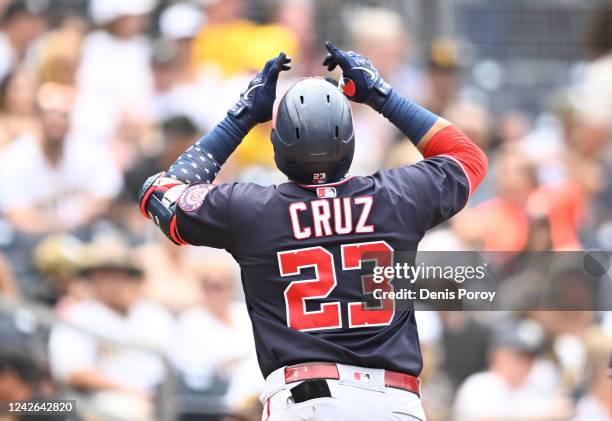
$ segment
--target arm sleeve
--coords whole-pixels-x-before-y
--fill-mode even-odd
[[[429,142],[424,151],[425,159],[415,164],[379,172],[376,176],[385,187],[390,197],[392,203],[397,203],[406,210],[402,214],[405,220],[423,232],[450,218],[465,207],[470,195],[482,180],[487,169],[487,161],[484,153],[465,136],[460,130],[453,126],[448,126],[437,133]]]
[[[477,146],[460,130],[455,126],[450,125],[444,128],[434,135],[427,144],[423,153],[425,158],[436,157],[434,156],[444,157],[453,161],[461,168],[463,174],[468,181],[469,185],[469,196],[474,192],[485,176],[488,166],[488,162],[486,156],[481,149]]]
[[[425,134],[431,129],[438,119],[438,116],[417,104],[398,94],[395,90],[391,90],[386,100],[380,109],[380,113],[398,128],[402,133],[408,137],[415,146],[419,143]]]
[[[186,151],[172,164],[167,172],[167,176],[177,179],[187,184],[200,182],[211,183],[217,175],[221,167],[242,141],[255,123],[248,119],[236,119],[229,115]]]
[[[229,114],[215,128],[205,135],[179,157],[170,167],[166,173],[161,173],[151,176],[142,187],[139,196],[140,209],[144,216],[152,219],[169,239],[176,244],[208,245],[212,247],[227,248],[230,242],[226,235],[229,231],[229,195],[219,194],[226,189],[220,189],[211,195],[211,199],[207,198],[208,194],[217,187],[211,184],[223,164],[240,143],[244,137],[255,124],[247,113],[243,113],[243,118],[236,118]]]

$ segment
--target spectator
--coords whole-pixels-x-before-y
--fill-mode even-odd
[[[609,412],[612,408],[607,406],[610,404],[610,390],[608,376],[606,370],[610,351],[612,348],[612,339],[596,328],[592,328],[589,332],[586,339],[588,369],[586,370],[588,374],[586,379],[587,387],[586,394],[579,400],[577,404],[575,421],[605,421],[609,420]]]
[[[460,128],[477,145],[484,150],[488,150],[491,146],[492,136],[492,117],[487,109],[483,106],[479,104],[466,101],[457,101],[450,105],[446,109],[446,117]]]
[[[202,9],[186,2],[178,2],[165,9],[160,16],[160,30],[162,38],[156,44],[153,60],[153,67],[156,86],[156,94],[155,103],[157,119],[162,121],[178,115],[186,115],[202,130],[213,126],[223,117],[224,105],[218,102],[224,102],[224,98],[219,98],[219,92],[224,91],[219,89],[219,85],[223,83],[222,79],[212,74],[202,74],[195,65],[194,52],[195,38],[201,29],[205,20]]]
[[[144,265],[146,278],[143,288],[143,295],[148,298],[163,305],[167,309],[178,315],[189,308],[201,303],[202,299],[202,290],[198,275],[202,270],[197,268],[201,263],[199,258],[188,250],[176,247],[164,238],[159,238],[158,241],[147,243],[137,251]]]
[[[45,26],[44,12],[45,2],[41,2],[30,0],[15,0],[7,5],[0,17],[0,80],[4,78],[8,73],[12,72],[17,65],[23,61],[29,51],[32,44],[42,32]]]
[[[610,188],[604,174],[610,169],[604,160],[591,156],[584,138],[584,123],[580,117],[577,105],[569,92],[560,92],[553,96],[553,112],[559,123],[536,129],[519,143],[520,148],[537,164],[538,177],[542,185],[529,205],[540,214],[547,214],[550,223],[552,240],[555,249],[564,248],[576,249],[590,237],[594,236],[598,225],[608,218],[612,209],[606,196]],[[589,213],[586,209],[597,209],[597,212]],[[578,232],[582,238],[578,239]]]
[[[191,120],[187,116],[178,115],[162,122],[161,127],[162,144],[159,153],[153,157],[141,159],[137,164],[126,173],[125,178],[125,197],[132,202],[136,202],[138,192],[146,179],[151,175],[167,169],[176,159],[182,153],[193,144],[201,133]]]
[[[497,196],[476,206],[473,211],[479,218],[482,224],[473,227],[473,231],[477,231],[485,250],[517,252],[524,250],[573,250],[580,249],[580,240],[578,236],[579,225],[582,220],[584,203],[581,199],[581,192],[574,182],[560,186],[540,186],[538,180],[536,166],[526,155],[515,148],[505,148],[500,152],[493,175]],[[501,225],[507,227],[503,236],[495,235]]]
[[[444,333],[441,318],[438,312],[428,307],[418,307],[415,313],[423,358],[423,367],[420,377],[422,402],[428,421],[442,421],[450,419],[450,410],[448,402],[452,400],[454,388],[447,374],[441,365],[444,357],[444,351],[440,345],[441,340]]]
[[[77,132],[94,141],[107,142],[114,136],[122,121],[129,117],[147,125],[152,115],[152,102],[153,88],[150,64],[151,50],[150,41],[142,33],[147,24],[147,16],[152,10],[155,4],[154,0],[94,0],[90,2],[91,17],[99,28],[88,35],[84,40],[78,78],[79,95],[74,119]],[[114,58],[109,66],[109,57]],[[92,119],[93,114],[98,118]]]
[[[31,360],[21,355],[7,355],[3,352],[4,355],[0,355],[0,401],[27,400],[31,399],[36,393],[37,384],[42,377],[42,370],[38,367],[32,364]]]
[[[297,49],[293,66],[293,70],[302,75],[309,75],[318,74],[320,70],[319,65],[320,54],[316,43],[318,42],[316,22],[317,17],[315,3],[313,0],[285,0],[278,3],[277,22],[282,26],[293,33],[296,38],[297,44]]]
[[[471,374],[485,369],[487,362],[487,348],[490,342],[491,329],[472,314],[465,311],[440,311],[440,318],[443,325],[443,332],[440,345],[442,355],[441,368],[455,388],[459,385]]]
[[[178,323],[176,340],[173,344],[172,359],[179,371],[188,390],[215,396],[222,403],[227,389],[232,390],[232,401],[243,401],[246,394],[257,395],[261,386],[261,380],[257,374],[257,366],[254,360],[254,346],[250,328],[250,322],[243,302],[234,301],[234,282],[233,269],[228,260],[212,256],[199,264],[206,270],[201,272],[201,285],[204,295],[199,305],[185,311],[180,317]],[[243,398],[238,400],[237,395]]]
[[[74,326],[57,325],[52,330],[49,346],[50,363],[54,377],[76,390],[88,393],[91,402],[97,409],[110,416],[128,420],[149,419],[155,387],[162,382],[166,373],[159,353],[164,353],[168,346],[173,326],[172,318],[162,307],[141,297],[142,270],[135,262],[126,245],[120,239],[112,237],[96,238],[88,248],[82,267],[83,274],[90,282],[92,298],[73,305],[66,313],[64,320]]]
[[[410,49],[409,37],[405,31],[401,16],[396,12],[380,8],[359,8],[349,15],[348,26],[351,45],[350,49],[358,51],[376,63],[382,76],[400,92],[414,98],[420,84],[420,75],[410,66],[405,63]],[[351,171],[355,174],[370,174],[381,168],[385,162],[395,142],[403,136],[395,127],[371,111],[370,107],[364,107],[354,103],[352,107],[355,128],[355,132],[359,133],[361,146],[356,148]],[[407,150],[395,151],[394,156],[406,157],[419,155],[410,142]]]
[[[568,409],[558,396],[550,396],[531,381],[530,374],[537,356],[542,349],[544,337],[541,327],[534,322],[523,321],[517,324],[500,326],[494,335],[488,370],[469,376],[458,390],[454,405],[454,420],[459,421],[499,420],[512,419],[563,419],[568,416]]]
[[[578,89],[580,105],[579,111],[584,124],[584,129],[582,135],[583,150],[591,156],[596,157],[605,149],[608,160],[612,158],[612,151],[609,146],[609,140],[612,133],[612,34],[611,26],[612,18],[612,5],[605,4],[593,13],[587,41],[587,49],[593,59],[586,66],[584,77]]]
[[[2,352],[0,355],[0,400],[4,403],[8,401],[28,401],[41,402],[57,400],[60,397],[50,381],[48,373],[43,364],[30,355],[32,351],[26,351],[22,349],[20,352]],[[46,414],[29,415],[29,414],[22,415],[17,419],[25,421],[35,420],[46,421],[64,421],[67,417],[63,415],[50,413]],[[80,419],[75,410],[71,418],[75,420]],[[8,418],[10,421],[14,418]]]
[[[493,118],[489,111],[482,105],[471,101],[461,100],[457,100],[447,107],[445,113],[445,117],[463,131],[471,140],[488,154],[489,166],[489,171],[477,190],[470,198],[470,204],[473,206],[489,199],[493,196],[493,183],[491,175],[493,169],[496,163],[496,154],[491,153],[492,140],[493,136]]]
[[[403,94],[413,98],[417,98],[424,82],[420,72],[412,64],[412,41],[403,17],[397,12],[381,7],[363,7],[357,8],[348,15],[348,30],[351,44],[354,49],[370,59],[374,63],[380,63],[377,68],[383,78]]]
[[[225,115],[225,111],[246,81],[250,80],[268,58],[275,55],[280,51],[286,52],[288,56],[295,56],[298,48],[296,37],[293,31],[282,24],[274,23],[257,24],[245,18],[246,4],[244,0],[214,0],[205,3],[207,22],[194,41],[194,59],[198,70],[205,79],[212,78],[214,82],[220,75],[224,83],[224,89],[218,90],[219,82],[214,87],[214,99],[206,111],[212,118],[205,124],[209,128]],[[264,124],[254,127],[243,141],[234,158],[229,161],[229,165],[221,174],[222,179],[229,174],[231,179],[238,178],[241,169],[248,168],[262,178],[261,183],[270,182],[270,171],[275,171],[272,146],[269,140],[270,124]],[[257,177],[250,173],[250,181]]]
[[[423,98],[420,101],[426,108],[439,115],[445,116],[445,113],[450,106],[458,100],[462,81],[464,64],[458,50],[458,45],[450,39],[437,39],[432,44],[429,53],[427,65],[427,88]]]
[[[20,68],[5,76],[0,85],[0,151],[12,141],[27,132],[31,132],[38,129],[38,123],[35,113],[36,80],[32,72],[24,68]]]
[[[268,57],[273,56],[282,50],[290,56],[294,56],[297,48],[295,37],[292,32],[277,24],[258,25],[244,18],[245,4],[244,0],[213,0],[205,2],[205,10],[207,18],[207,23],[197,36],[194,46],[195,50],[195,61],[198,68],[207,70],[218,69],[226,77],[244,72],[249,72],[258,70]]]
[[[66,234],[55,234],[42,239],[33,250],[33,261],[34,265],[43,278],[40,283],[41,285],[34,291],[28,291],[28,295],[38,301],[55,306],[57,314],[63,315],[71,306],[87,297],[87,291],[81,279],[77,278],[77,266],[83,252],[83,243],[73,236]]]
[[[494,174],[497,197],[483,203],[476,207],[475,211],[480,217],[481,224],[473,229],[480,231],[480,239],[485,250],[519,251],[524,249],[528,239],[529,229],[529,217],[527,211],[527,204],[529,199],[538,186],[535,168],[526,156],[510,149],[505,149],[498,159]],[[507,235],[499,236],[494,235],[502,225],[507,227]]]
[[[49,82],[55,82],[59,84],[74,86],[76,85],[76,73],[81,57],[81,47],[83,40],[84,34],[82,29],[74,25],[67,25],[66,27],[55,30],[47,34],[41,42],[39,64],[39,79],[42,84]]]
[[[69,139],[69,117],[72,105],[73,92],[70,88],[54,84],[46,84],[39,89],[37,96],[37,115],[41,123],[41,135],[27,134],[6,148],[0,159],[0,205],[15,228],[24,232],[39,233],[64,231],[88,224],[105,212],[111,200],[120,189],[121,179],[108,153],[99,145],[88,144],[80,139]]]
[[[194,39],[203,25],[204,21],[203,11],[195,5],[187,2],[177,2],[164,10],[160,16],[160,31],[163,38],[174,42],[176,49],[176,56],[175,60],[178,72],[178,79],[183,82],[192,82],[198,79],[193,57],[193,49]]]

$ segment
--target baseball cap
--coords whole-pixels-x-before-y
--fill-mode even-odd
[[[464,64],[460,55],[458,45],[454,41],[449,39],[440,38],[433,41],[428,54],[428,63],[430,68],[433,69],[452,72],[460,69]]]
[[[80,240],[69,234],[52,234],[40,241],[33,250],[33,261],[37,270],[44,274],[72,274],[76,268],[84,247]]]
[[[96,271],[111,270],[115,270],[127,273],[133,278],[139,278],[143,275],[143,270],[136,257],[130,250],[126,241],[119,235],[112,233],[100,235],[87,245],[83,253],[79,267],[79,271],[82,276],[87,276]]]
[[[545,336],[544,331],[540,324],[532,320],[525,319],[520,321],[512,321],[503,323],[494,329],[492,337],[492,348],[499,348],[497,347],[509,348],[525,354],[538,355],[543,349],[545,341]]]
[[[90,6],[90,13],[93,20],[96,24],[105,24],[124,16],[128,16],[141,15],[149,13],[153,10],[156,4],[156,0],[92,0]]]
[[[160,17],[160,32],[165,37],[173,40],[194,38],[198,33],[204,22],[204,15],[202,9],[193,4],[184,2],[171,5],[163,11]]]

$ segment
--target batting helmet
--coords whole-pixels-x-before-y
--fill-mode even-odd
[[[319,184],[337,181],[346,175],[352,162],[355,143],[351,109],[345,96],[334,84],[322,78],[306,78],[297,83],[287,91],[281,100],[277,112],[274,127],[271,133],[271,140],[274,147],[275,161],[278,168],[290,179],[303,184]]]

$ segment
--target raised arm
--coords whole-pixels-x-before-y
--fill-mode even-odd
[[[272,120],[273,105],[276,95],[276,86],[280,72],[290,69],[290,60],[283,52],[277,57],[268,61],[263,69],[250,83],[237,102],[228,112],[226,117],[216,126],[180,156],[167,171],[153,175],[145,182],[139,194],[140,209],[144,216],[153,220],[167,237],[176,244],[184,244],[176,230],[176,203],[181,193],[191,184],[213,182],[222,166],[248,133],[257,124]]]
[[[425,158],[444,156],[453,160],[461,167],[469,182],[471,194],[482,180],[487,170],[487,160],[485,154],[459,129],[447,121],[397,93],[380,75],[378,71],[367,58],[354,52],[338,50],[331,42],[327,42],[326,47],[329,52],[323,63],[331,72],[338,65],[344,74],[341,83],[344,94],[352,101],[367,104],[380,113],[390,121],[409,138]]]

